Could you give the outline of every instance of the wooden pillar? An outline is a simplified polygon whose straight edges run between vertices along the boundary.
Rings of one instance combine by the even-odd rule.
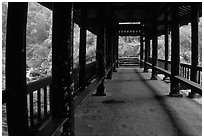
[[[150,42],[148,30],[146,28],[145,35],[145,57],[144,62],[145,60],[144,64],[145,62],[144,67],[144,71],[142,72],[148,72],[148,68],[146,63],[149,61],[150,51]]]
[[[191,24],[192,28],[191,30],[192,38],[191,36],[192,41],[191,50],[191,72],[190,77],[191,81],[196,82],[197,82],[197,68],[196,68],[198,64],[198,19],[199,21],[198,7],[197,3],[192,3],[191,6]],[[191,93],[190,93],[189,97],[194,97],[195,93],[195,90],[193,89],[191,89]]]
[[[7,108],[7,118],[8,130],[8,134],[14,136],[25,135],[29,135],[28,128],[28,121],[27,102],[26,79],[26,32],[27,14],[27,10],[28,4],[26,3],[17,3],[9,2],[8,5],[7,33],[6,40],[6,91],[8,95],[8,99],[6,104]]]
[[[114,65],[113,68],[113,72],[117,72],[116,67],[117,67],[116,63],[117,65],[117,58],[116,60],[117,56],[116,58],[117,53],[116,55],[117,51],[117,39],[116,28],[116,24],[114,24],[114,28],[113,37],[112,36],[113,40],[112,39],[113,43],[113,61]]]
[[[140,38],[140,68],[144,67],[143,66],[143,61],[142,63],[143,57],[143,35],[141,35]]]
[[[167,70],[168,70],[168,66],[169,52],[169,31],[168,18],[168,14],[169,13],[165,12],[165,65],[164,69]],[[163,78],[165,79],[168,77],[166,76]]]
[[[79,75],[79,83],[81,84],[79,84],[82,89],[85,85],[85,80],[86,64],[86,22],[87,10],[83,7],[81,10],[81,19],[80,34],[80,38],[79,59],[80,70]]]
[[[73,66],[72,62],[73,62],[72,54],[73,40],[72,42],[73,36],[73,10],[72,3],[54,3],[53,6],[53,21],[52,42],[52,85],[51,90],[52,88],[51,97],[51,108],[52,114],[54,118],[67,118],[68,120],[65,124],[63,130],[63,135],[74,135],[74,99],[72,87],[72,72]]]
[[[97,76],[101,78],[103,78],[101,83],[97,89],[96,94],[93,95],[96,96],[106,96],[105,91],[104,80],[105,82],[105,64],[104,59],[105,49],[104,36],[104,32],[105,34],[104,29],[105,25],[103,21],[104,17],[104,12],[102,8],[100,8],[98,12],[98,24],[99,30],[98,28],[97,43],[96,52],[97,68]]]
[[[118,50],[119,44],[118,46],[119,38],[118,33],[117,31],[115,40],[116,42],[116,67],[118,68],[119,67],[118,54]]]
[[[168,95],[173,96],[180,96],[179,91],[179,82],[173,77],[179,75],[180,58],[180,53],[179,36],[179,7],[177,3],[173,3],[171,7],[171,14],[172,20],[171,25],[172,31],[171,35],[172,40],[171,49],[171,81],[170,94]]]
[[[113,51],[112,38],[113,28],[112,24],[112,20],[110,5],[107,5],[107,18],[106,27],[107,25],[106,30],[107,28],[106,32],[107,46],[107,63],[108,67],[111,67],[111,69],[107,76],[107,79],[112,79],[112,74],[113,70],[112,65],[113,67]]]
[[[156,80],[157,80],[157,72],[155,67],[157,66],[158,53],[157,49],[158,51],[158,43],[157,30],[157,26],[154,20],[153,22],[153,32],[152,47],[152,75],[151,79]]]

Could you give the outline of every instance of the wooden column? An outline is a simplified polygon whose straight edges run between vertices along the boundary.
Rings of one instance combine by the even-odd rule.
[[[111,69],[108,74],[107,77],[107,79],[112,79],[112,74],[113,70],[112,65],[113,67],[113,52],[112,37],[113,30],[112,21],[112,16],[110,10],[111,12],[110,5],[107,5],[107,18],[106,27],[107,25],[106,30],[107,28],[106,32],[107,46],[107,63],[108,67],[111,67]]]
[[[145,35],[145,57],[144,61],[145,61],[144,67],[144,71],[142,72],[148,72],[148,68],[146,62],[150,61],[149,60],[150,52],[150,42],[148,30],[146,28]]]
[[[164,66],[165,70],[168,70],[168,66],[169,52],[169,31],[168,18],[168,14],[169,13],[165,12],[165,68]],[[168,77],[166,76],[163,78],[165,79]]]
[[[117,63],[116,57],[117,53],[116,55],[117,51],[117,39],[116,28],[116,24],[114,24],[114,28],[113,37],[112,36],[113,40],[112,39],[113,43],[113,64],[114,62],[113,72],[117,72],[116,67],[118,66],[116,65]]]
[[[142,63],[143,57],[143,35],[141,35],[140,38],[140,66],[142,69],[143,65],[143,61]]]
[[[190,38],[192,38],[191,42],[192,40],[191,50],[192,54],[191,55],[191,72],[190,77],[191,81],[196,82],[197,82],[197,68],[196,68],[198,64],[198,22],[199,18],[198,7],[197,3],[192,3],[191,6],[191,24],[192,28],[191,31],[192,37]],[[194,97],[195,93],[195,90],[193,89],[191,89],[191,93],[190,93],[189,97]]]
[[[93,95],[96,96],[106,96],[105,91],[104,80],[105,82],[105,64],[104,60],[105,56],[104,58],[105,49],[104,36],[104,32],[105,34],[104,29],[105,25],[103,20],[104,18],[104,12],[102,8],[100,8],[98,12],[98,26],[99,26],[97,38],[96,56],[97,64],[97,76],[101,78],[103,78],[101,83],[97,89],[96,94]]]
[[[6,104],[7,108],[7,115],[8,133],[9,135],[14,136],[25,135],[29,135],[28,128],[28,121],[27,102],[26,79],[26,32],[27,14],[27,10],[28,4],[26,3],[16,3],[10,2],[12,3],[8,3],[8,17],[7,21],[6,52],[6,91],[8,95],[8,99]]]
[[[65,124],[63,130],[63,135],[74,135],[74,99],[72,88],[72,72],[73,66],[72,62],[73,62],[72,54],[73,40],[72,42],[73,36],[73,10],[72,3],[54,3],[53,6],[53,21],[52,42],[52,85],[51,90],[52,88],[51,97],[51,108],[52,114],[54,118],[67,118],[68,120]]]
[[[80,44],[79,48],[80,46],[79,51],[79,63],[80,67],[79,78],[80,86],[82,89],[85,85],[85,80],[86,64],[86,21],[87,11],[84,6],[81,10],[81,19],[80,34]]]
[[[116,63],[117,61],[116,65],[117,69],[119,67],[118,54],[118,44],[119,38],[118,33],[117,31],[115,40],[116,42]]]
[[[179,82],[173,77],[179,75],[180,58],[180,53],[179,36],[179,7],[177,3],[173,3],[175,4],[172,4],[171,9],[172,24],[171,25],[172,31],[171,35],[172,40],[171,49],[171,81],[170,94],[168,95],[173,96],[180,96],[179,91]]]
[[[157,65],[158,53],[157,49],[158,51],[158,43],[157,30],[157,26],[155,21],[153,21],[153,31],[152,29],[153,33],[152,46],[152,75],[151,79],[156,80],[157,80],[157,72],[155,68]]]

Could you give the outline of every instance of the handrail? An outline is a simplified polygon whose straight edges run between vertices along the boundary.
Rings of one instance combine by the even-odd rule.
[[[49,119],[51,117],[50,110],[50,91],[52,83],[52,76],[49,76],[42,79],[36,80],[38,81],[29,82],[27,85],[28,103],[28,112],[29,116],[28,120],[29,124],[28,124],[31,129],[35,130],[39,128],[43,123],[44,125],[45,120]],[[91,81],[92,80],[96,73],[96,62],[93,62],[86,65],[86,72],[85,81],[87,81],[86,86],[90,80]],[[6,103],[7,101],[7,94],[8,94],[6,90],[3,90],[2,93],[2,104]],[[73,68],[73,75],[78,75],[79,73],[79,68],[75,68],[74,70]],[[79,85],[79,81],[77,77],[77,79],[74,83],[73,81],[73,85]],[[44,100],[42,101],[41,102],[42,95]],[[43,109],[43,112],[41,112],[41,109]],[[49,106],[49,110],[48,108]]]
[[[161,72],[170,77],[172,77],[176,79],[181,83],[185,85],[187,85],[187,87],[197,90],[194,92],[197,93],[201,95],[202,95],[202,85],[201,85],[186,78],[181,76],[171,76],[171,72],[168,71],[164,69],[157,66],[155,66],[155,69]],[[149,62],[144,62],[144,59],[143,62],[150,66],[151,66],[153,65]]]
[[[190,80],[190,76],[191,78],[190,74],[192,67],[190,64],[186,63],[180,63],[180,76],[181,76],[185,78]],[[202,85],[202,67],[198,65],[194,68],[197,70],[197,82],[195,82],[201,85]],[[165,69],[165,60],[162,59],[158,59],[158,67],[161,67],[159,68]],[[168,67],[168,71],[171,71],[171,61],[167,61]],[[152,58],[149,58],[149,62],[151,63]]]

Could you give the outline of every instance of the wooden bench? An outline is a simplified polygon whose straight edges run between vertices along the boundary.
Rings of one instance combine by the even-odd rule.
[[[66,118],[54,118],[51,116],[37,131],[36,135],[39,136],[51,136],[60,135],[60,130],[64,124],[68,119]],[[106,69],[106,73],[105,76],[100,78],[96,78],[91,81],[88,86],[86,86],[84,90],[82,90],[78,96],[74,97],[74,112],[76,113],[82,103],[94,92],[101,83],[102,81],[105,77],[111,71],[111,67],[109,67]]]

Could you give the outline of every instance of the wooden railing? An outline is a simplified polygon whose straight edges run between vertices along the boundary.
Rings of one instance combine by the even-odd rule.
[[[134,66],[139,65],[139,57],[120,57],[118,58],[119,64],[119,66]]]
[[[190,64],[184,63],[180,63],[180,76],[181,76],[189,80],[190,80],[190,75],[192,66]],[[197,82],[198,84],[202,84],[202,68],[201,66],[197,66],[196,68],[197,72]],[[157,66],[163,69],[165,69],[165,60],[162,59],[158,59],[158,63]],[[168,71],[172,72],[171,71],[171,61],[167,61],[168,69]]]
[[[44,78],[27,84],[27,93],[28,121],[30,129],[34,131],[34,132],[37,131],[44,122],[50,118],[51,113],[50,106],[50,100],[52,80],[52,76],[51,76]],[[86,69],[85,81],[86,85],[91,81],[96,74],[96,62],[91,63],[87,64]],[[79,68],[77,68],[73,70],[73,81],[74,91],[76,94],[79,90],[81,86],[79,86]],[[7,92],[8,91],[4,90],[2,92],[2,104],[5,104],[7,101]]]
[[[191,88],[197,91],[195,92],[201,95],[202,95],[202,68],[201,66],[197,66],[196,68],[197,72],[197,82],[194,82],[190,80],[190,75],[192,66],[188,64],[182,63],[180,63],[180,72],[179,76],[174,76],[180,83],[184,84],[187,88]],[[167,61],[168,68],[166,71],[165,66],[165,60],[159,59],[158,58],[157,66],[155,67],[158,72],[166,75],[167,76],[172,77],[171,74],[171,61]],[[149,61],[146,63],[148,66],[152,66],[152,59],[153,58],[149,57]]]

